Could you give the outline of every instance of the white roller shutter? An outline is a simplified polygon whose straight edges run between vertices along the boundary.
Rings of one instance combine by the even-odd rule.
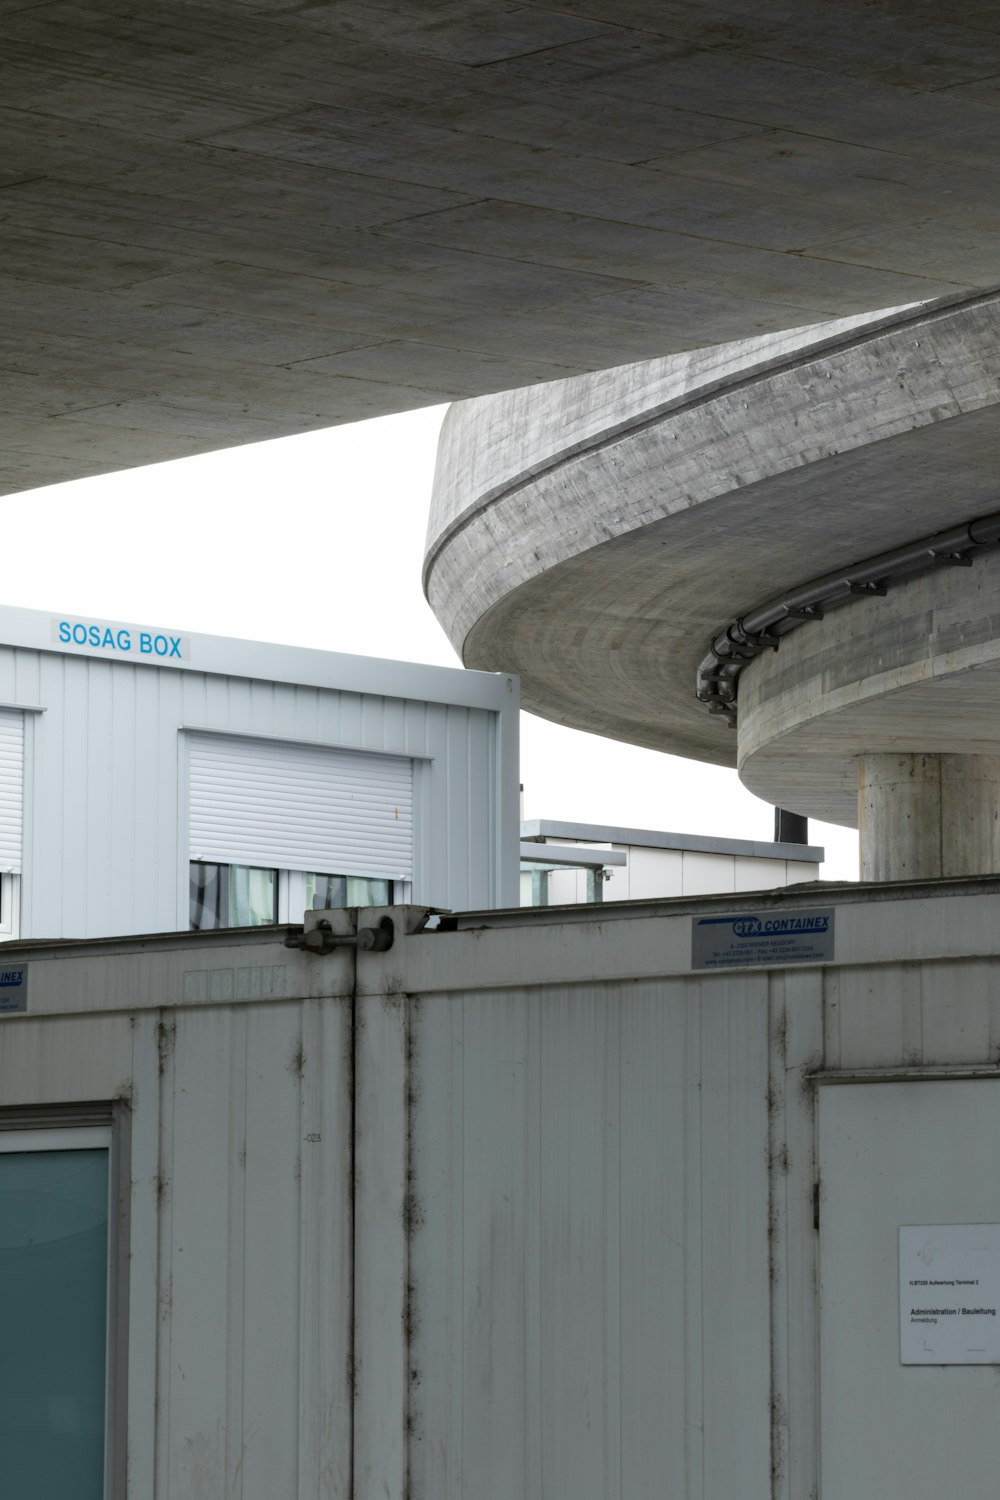
[[[23,751],[23,714],[19,711],[0,708],[0,871],[20,873],[22,857]]]
[[[310,872],[408,880],[412,871],[412,761],[403,757],[222,735],[189,734],[191,859]]]

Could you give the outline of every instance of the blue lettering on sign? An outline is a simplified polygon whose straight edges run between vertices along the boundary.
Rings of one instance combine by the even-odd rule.
[[[0,969],[0,1014],[24,1013],[27,1009],[27,967],[21,967],[10,969]]]
[[[184,660],[190,656],[189,637],[149,631],[135,632],[129,628],[103,623],[88,623],[66,619],[52,619],[52,638],[62,644],[118,653],[122,655],[137,655],[159,659]]]
[[[152,636],[148,633],[142,632],[139,637],[141,654],[151,654],[161,657],[167,656],[181,658],[182,654],[181,647],[182,637],[167,636],[160,634]]]
[[[744,911],[692,919],[692,968],[698,970],[728,967],[757,966],[782,968],[798,963],[823,964],[834,959],[834,909],[781,909],[776,905],[763,912]]]
[[[825,914],[800,914],[788,916],[763,919],[755,915],[743,915],[699,919],[698,926],[730,925],[735,936],[743,938],[816,932],[827,933],[831,918]]]

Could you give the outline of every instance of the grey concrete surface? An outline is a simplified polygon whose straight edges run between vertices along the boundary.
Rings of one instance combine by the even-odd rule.
[[[739,747],[741,776],[753,792],[775,801],[779,792],[794,809],[853,826],[858,817],[858,755],[994,756],[1000,746],[1000,553],[980,557],[971,568],[947,567],[890,590],[885,598],[865,598],[787,636],[777,654],[765,653],[748,667],[740,683]]]
[[[860,841],[860,877],[866,881],[954,878],[976,874],[1000,874],[1000,760],[997,756],[897,754],[866,754],[860,758],[858,800]]]
[[[468,665],[521,673],[523,706],[557,721],[663,750],[728,765],[737,761],[737,737],[694,700],[695,669],[712,636],[730,620],[783,589],[997,507],[1000,463],[1000,293],[893,313],[881,319],[714,352],[641,372],[570,382],[455,407],[443,437],[428,553],[427,596]],[[833,821],[855,822],[857,783],[852,754],[882,747],[851,728],[833,756],[805,739],[819,730],[840,632],[855,632],[856,658],[843,670],[867,705],[882,650],[909,650],[907,670],[923,685],[929,607],[953,610],[934,673],[943,680],[960,661],[989,670],[1000,607],[966,592],[993,588],[996,566],[985,560],[968,569],[947,570],[927,595],[918,582],[799,630],[748,668],[741,684],[740,770],[752,789],[773,803]],[[921,742],[924,715],[918,707],[902,748],[960,752],[962,744]],[[921,600],[908,635],[893,623],[905,600]],[[937,734],[979,733],[945,718]],[[881,733],[898,734],[897,719],[887,707]]]
[[[0,487],[3,491],[320,427],[460,396],[502,390],[993,284],[1000,212],[1000,7],[949,8],[918,0],[830,0],[814,5],[723,0],[563,0],[558,7],[498,0],[277,0],[12,0],[0,13],[0,295]]]
[[[473,514],[533,478],[650,424],[685,400],[694,399],[743,376],[749,367],[761,367],[872,322],[884,320],[890,309],[873,312],[648,361],[642,361],[548,384],[542,393],[525,387],[481,398],[471,407],[460,406],[446,414],[441,434],[431,516],[429,520],[425,577],[432,571],[438,553],[454,531],[465,526]]]

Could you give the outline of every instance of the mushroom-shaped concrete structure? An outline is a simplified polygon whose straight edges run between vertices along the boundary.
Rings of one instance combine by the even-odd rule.
[[[913,306],[461,404],[448,414],[440,452],[424,577],[429,600],[468,665],[521,673],[525,707],[558,721],[644,745],[740,768],[743,779],[760,796],[796,811],[862,827],[862,867],[867,875],[961,873],[998,867],[995,755],[1000,747],[1000,528],[1000,293]],[[891,785],[904,830],[892,827],[882,789]]]

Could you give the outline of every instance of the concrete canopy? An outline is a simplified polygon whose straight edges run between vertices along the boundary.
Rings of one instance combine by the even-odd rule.
[[[259,0],[10,0],[0,22],[3,433],[0,487],[6,491],[332,424],[451,398],[523,385],[993,283],[1000,218],[1000,6],[986,2],[954,12],[923,0],[775,0],[560,0],[559,6],[484,0]]]
[[[1000,713],[988,674],[1000,674],[1000,568],[978,564],[971,592],[962,567],[947,584],[907,585],[796,631],[778,653],[757,656],[745,676],[750,713],[740,710],[738,737],[695,699],[695,672],[711,641],[729,622],[807,581],[1000,509],[1000,292],[857,318],[460,404],[449,411],[442,436],[425,567],[427,598],[468,666],[520,672],[524,707],[573,727],[720,764],[737,764],[754,791],[784,806],[844,823],[855,819],[857,753],[888,748],[979,753],[1000,740]]]

